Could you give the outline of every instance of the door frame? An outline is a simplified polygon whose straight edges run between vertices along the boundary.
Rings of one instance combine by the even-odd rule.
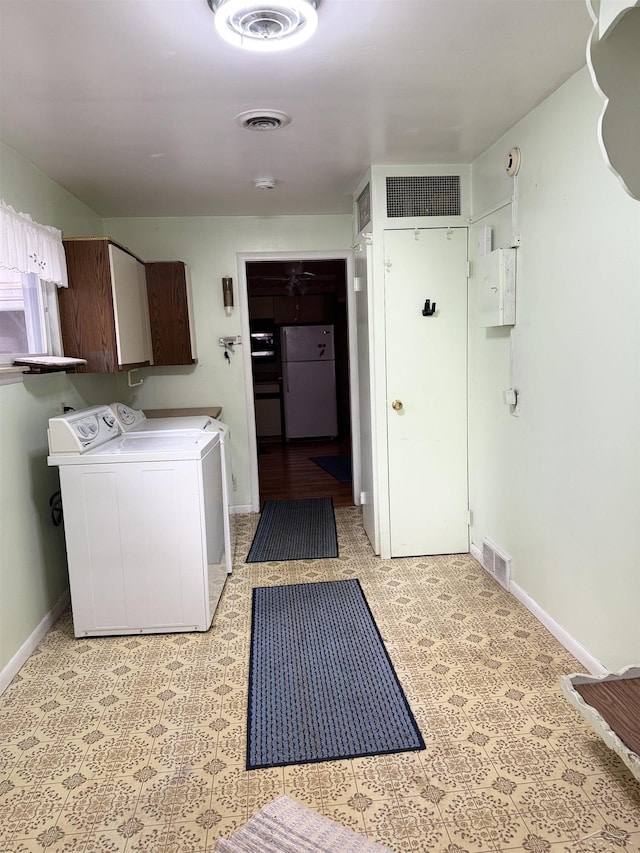
[[[346,261],[346,277],[349,386],[352,465],[352,490],[354,505],[360,505],[361,471],[359,416],[357,333],[354,282],[354,259],[352,250],[323,251],[300,252],[249,252],[236,254],[239,307],[241,320],[243,371],[244,375],[251,498],[251,512],[258,512],[260,508],[258,453],[250,340],[249,305],[246,267],[248,262],[273,261],[286,261],[341,260]]]

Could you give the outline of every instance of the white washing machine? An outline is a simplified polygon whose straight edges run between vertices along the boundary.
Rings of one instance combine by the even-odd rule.
[[[225,545],[223,484],[220,434],[216,429],[125,434],[108,406],[99,406],[49,419],[49,466],[59,466],[75,636],[84,636],[191,631],[205,631],[209,628],[228,573],[228,558]]]
[[[120,402],[115,402],[108,405],[124,433],[145,433],[182,432],[186,430],[195,429],[208,431],[217,430],[220,436],[221,450],[223,499],[225,508],[224,523],[228,574],[232,571],[236,540],[236,525],[230,509],[233,490],[233,481],[231,451],[231,437],[229,425],[209,416],[201,415],[174,417],[147,418],[143,410],[136,410]]]

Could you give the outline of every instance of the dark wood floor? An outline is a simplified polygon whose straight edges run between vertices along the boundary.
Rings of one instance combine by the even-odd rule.
[[[333,441],[319,441],[287,442],[260,440],[258,460],[261,508],[266,500],[285,499],[296,499],[318,497],[332,497],[335,506],[353,505],[352,483],[342,484],[311,461],[309,457],[350,453],[350,443],[348,438],[343,439],[339,438]]]

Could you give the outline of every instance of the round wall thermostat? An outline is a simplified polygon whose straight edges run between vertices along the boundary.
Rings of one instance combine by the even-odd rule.
[[[505,170],[509,176],[514,176],[518,174],[521,162],[521,153],[519,147],[515,147],[510,149],[505,158]]]

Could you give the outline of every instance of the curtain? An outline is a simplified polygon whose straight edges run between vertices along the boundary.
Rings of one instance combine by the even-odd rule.
[[[33,221],[29,215],[17,212],[3,201],[0,201],[0,269],[15,270],[26,274],[33,273],[43,281],[53,283],[60,287],[68,287],[66,263],[61,231],[51,226],[43,226]]]

